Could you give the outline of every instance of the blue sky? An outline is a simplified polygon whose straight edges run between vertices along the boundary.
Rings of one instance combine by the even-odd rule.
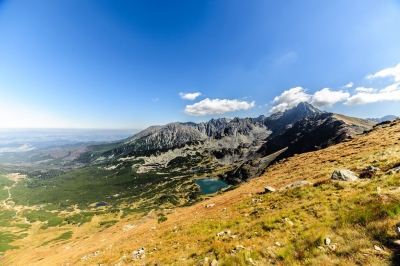
[[[307,101],[324,110],[359,117],[381,117],[388,114],[400,115],[400,2],[395,0],[275,1],[214,1],[147,1],[13,0],[0,1],[0,128],[80,128],[141,129],[151,125],[190,121],[199,122],[218,117],[255,117],[290,108],[300,101]]]

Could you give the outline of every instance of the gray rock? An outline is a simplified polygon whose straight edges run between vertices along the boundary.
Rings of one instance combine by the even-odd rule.
[[[325,238],[324,241],[325,245],[329,245],[331,242],[330,238]]]
[[[396,222],[396,226],[395,231],[397,235],[400,235],[400,222],[398,222],[397,224]]]
[[[332,174],[331,179],[335,180],[348,181],[355,181],[359,178],[355,175],[355,173],[349,170],[334,170],[334,172]]]
[[[263,192],[267,193],[274,192],[276,191],[276,189],[270,186],[268,186],[264,188],[265,191]]]
[[[218,235],[215,235],[219,237],[220,236],[226,235],[230,235],[231,233],[231,231],[229,230],[225,230],[227,231],[222,231],[216,234]]]
[[[391,173],[391,174],[400,172],[400,166],[396,167],[395,167],[391,169],[390,169],[385,173]]]
[[[214,259],[211,263],[211,266],[217,266],[218,264],[217,260]]]
[[[285,218],[281,219],[282,223],[286,224],[290,226],[293,226],[295,224],[288,218]]]
[[[394,246],[400,247],[400,240],[398,239],[390,239],[389,241],[392,245],[396,245]]]
[[[132,252],[133,259],[140,259],[145,258],[145,248],[143,247],[137,250]]]

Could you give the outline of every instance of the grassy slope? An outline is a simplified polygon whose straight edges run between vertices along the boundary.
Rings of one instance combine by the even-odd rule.
[[[145,218],[137,214],[122,218],[115,214],[105,214],[94,218],[83,226],[57,227],[40,230],[39,222],[33,223],[28,236],[12,243],[22,248],[8,251],[0,260],[1,265],[61,265],[68,262],[72,265],[114,265],[119,262],[123,265],[147,264],[198,265],[206,257],[219,260],[220,265],[252,265],[251,260],[261,266],[273,261],[278,265],[389,265],[398,263],[395,249],[388,244],[388,240],[397,237],[394,232],[394,224],[400,220],[400,189],[393,189],[400,187],[400,173],[389,175],[383,173],[372,179],[349,183],[328,181],[334,169],[350,169],[358,173],[366,166],[373,165],[385,170],[400,162],[400,123],[391,125],[380,126],[370,133],[357,137],[353,140],[315,152],[297,155],[282,163],[273,165],[262,177],[249,181],[236,189],[189,207],[175,209],[173,213],[166,215],[167,221],[158,224],[156,215]],[[259,194],[266,185],[279,188],[298,180],[317,182],[316,186],[304,186],[270,194]],[[132,262],[132,251],[146,246],[146,257]],[[333,250],[323,244],[324,237],[329,237],[337,247]],[[227,236],[217,237],[217,232],[230,229],[236,238]],[[107,229],[100,226],[101,221],[111,221],[121,219]],[[293,223],[293,227],[280,221],[288,217]],[[238,244],[246,248],[231,252]],[[216,204],[211,208],[204,208],[209,203]],[[381,247],[381,251],[374,250],[374,245]],[[68,232],[69,239],[61,237]],[[150,230],[154,225],[158,229]]]

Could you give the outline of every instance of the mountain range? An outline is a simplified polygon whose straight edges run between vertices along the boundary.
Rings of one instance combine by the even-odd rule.
[[[256,118],[221,118],[199,123],[183,123],[175,122],[160,126],[152,126],[119,143],[109,150],[100,149],[98,145],[90,147],[78,160],[94,165],[106,164],[115,160],[143,160],[145,165],[155,165],[161,170],[176,160],[186,161],[186,165],[192,168],[205,167],[220,169],[223,165],[224,171],[214,171],[217,176],[231,183],[238,183],[259,176],[268,165],[280,159],[289,157],[295,154],[317,150],[343,141],[372,128],[377,123],[367,119],[363,119],[322,111],[305,102],[301,102],[294,108],[267,116],[260,116]],[[177,165],[178,168],[185,165]]]

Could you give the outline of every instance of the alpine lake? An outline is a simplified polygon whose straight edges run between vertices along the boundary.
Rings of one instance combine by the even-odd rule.
[[[224,181],[223,180],[214,178],[215,179],[198,179],[193,181],[200,186],[200,191],[204,194],[212,194],[218,191],[219,189],[224,188],[228,186],[228,184]]]

